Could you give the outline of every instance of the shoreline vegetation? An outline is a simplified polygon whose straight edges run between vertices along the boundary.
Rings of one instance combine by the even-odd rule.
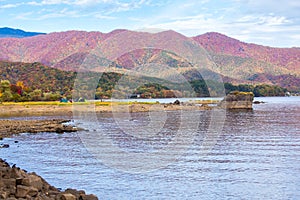
[[[94,98],[98,100],[114,98],[139,98],[143,99],[152,98],[172,98],[188,96],[199,97],[206,97],[215,96],[215,97],[235,91],[252,92],[256,97],[267,96],[283,96],[287,93],[296,95],[299,90],[290,90],[276,85],[258,84],[240,84],[236,85],[226,82],[225,83],[212,80],[204,80],[200,75],[196,80],[187,78],[187,84],[179,84],[162,79],[151,77],[144,77],[142,78],[132,77],[122,74],[113,72],[107,73],[102,73],[87,74],[83,82],[93,83],[93,77],[101,77],[95,89],[90,84],[85,85],[75,84],[76,76],[76,72],[66,72],[38,65],[37,63],[18,69],[18,67],[7,64],[3,67],[8,69],[3,71],[6,78],[0,80],[0,102],[12,102],[49,101],[57,101],[63,99],[77,101],[71,98],[75,92],[80,99],[84,93],[88,96],[94,95]],[[128,87],[118,87],[117,85],[120,80],[125,81]],[[25,69],[29,70],[31,74],[25,73]],[[129,86],[140,86],[134,89]],[[23,74],[15,73],[17,72],[23,72]],[[15,78],[20,76],[23,78]]]

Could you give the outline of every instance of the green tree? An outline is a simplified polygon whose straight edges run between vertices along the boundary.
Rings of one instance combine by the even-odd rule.
[[[17,94],[19,93],[16,93],[12,94],[12,99],[11,100],[15,102],[17,102],[21,101],[21,95]]]
[[[8,102],[6,101],[11,101],[13,98],[13,96],[11,92],[7,90],[8,91],[4,91],[1,96],[1,101]]]
[[[11,86],[10,81],[6,80],[1,80],[0,85],[0,90],[2,93],[6,91],[10,91],[10,84]]]
[[[46,101],[57,101],[61,99],[61,96],[58,92],[54,93],[48,92],[50,93],[44,93],[43,96],[43,100]]]
[[[7,80],[1,80],[0,85],[0,91],[1,95],[0,99],[1,97],[0,101],[11,101],[13,97],[11,91],[10,87],[11,85],[9,81]]]
[[[34,91],[29,94],[31,99],[31,100],[36,101],[41,101],[42,99],[42,91],[38,89],[35,89]]]

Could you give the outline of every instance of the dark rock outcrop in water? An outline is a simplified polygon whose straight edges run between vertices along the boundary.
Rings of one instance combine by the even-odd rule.
[[[175,100],[173,103],[173,105],[180,105],[180,101],[179,100]]]
[[[11,200],[72,200],[97,200],[98,198],[94,195],[90,194],[90,195],[85,194],[85,192],[81,190],[79,191],[72,189],[68,189],[64,191],[60,191],[60,190],[50,185],[41,177],[34,173],[28,173],[21,169],[14,166],[10,167],[4,160],[0,159],[0,199]]]
[[[0,120],[0,137],[5,138],[3,137],[8,137],[14,134],[25,133],[29,133],[50,132],[54,132],[58,133],[69,132],[74,132],[78,131],[78,128],[74,127],[72,127],[74,126],[63,124],[68,122],[71,120],[54,119],[52,120]]]
[[[251,110],[252,108],[254,96],[255,95],[251,92],[245,92],[233,91],[235,92],[230,92],[219,104],[221,108],[230,109],[247,109]]]

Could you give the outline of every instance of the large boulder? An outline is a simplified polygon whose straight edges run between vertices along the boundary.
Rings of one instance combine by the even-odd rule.
[[[219,105],[221,108],[230,109],[252,109],[254,94],[251,92],[247,92],[233,91],[235,92],[231,92],[221,101]]]
[[[74,194],[67,193],[63,193],[65,194],[59,194],[56,198],[56,200],[76,200],[76,196],[72,195]]]
[[[61,191],[54,187],[50,185],[41,177],[34,173],[28,173],[21,169],[14,166],[10,167],[8,163],[0,159],[0,199],[10,200],[23,199],[32,199],[55,200],[97,200],[98,198],[94,195],[86,195],[84,191],[80,190],[69,189],[65,191]]]
[[[38,176],[34,174],[29,174],[27,177],[22,180],[22,185],[27,186],[32,186],[38,189],[39,190],[41,190],[43,187],[43,182],[41,178],[41,177]]]
[[[36,197],[38,194],[38,189],[34,187],[30,186],[18,185],[16,189],[16,192],[15,197],[20,198],[24,198],[28,196],[32,197]]]

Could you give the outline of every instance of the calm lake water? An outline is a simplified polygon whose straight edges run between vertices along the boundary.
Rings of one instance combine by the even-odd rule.
[[[44,133],[34,135],[24,134],[4,140],[0,142],[10,144],[10,148],[0,150],[0,157],[28,171],[34,171],[45,178],[49,183],[63,189],[70,188],[83,189],[89,193],[94,193],[101,199],[300,199],[300,97],[294,97],[256,98],[267,103],[254,106],[254,110],[250,112],[225,112],[224,117],[224,123],[210,111],[197,111],[186,114],[174,111],[162,114],[134,113],[128,117],[119,115],[103,114],[98,116],[98,123],[93,125],[93,121],[84,122],[80,125],[89,127],[90,131],[86,132],[62,134]],[[98,134],[100,129],[111,141],[111,145],[100,145],[104,143],[104,136]],[[97,135],[96,140],[100,148],[94,143],[89,143],[90,135]],[[168,153],[164,152],[164,147],[170,148]],[[137,131],[130,136],[130,130]],[[159,152],[151,157],[153,152]],[[130,155],[136,155],[134,160]],[[145,162],[142,167],[138,164]],[[96,150],[94,154],[89,150]],[[180,129],[184,134],[180,135]]]

